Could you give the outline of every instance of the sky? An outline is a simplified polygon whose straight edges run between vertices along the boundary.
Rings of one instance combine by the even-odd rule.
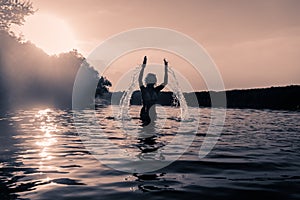
[[[47,41],[42,48],[49,54],[76,48],[86,57],[102,42],[113,35],[135,28],[150,27],[160,27],[175,30],[191,37],[203,47],[217,66],[223,80],[226,89],[263,87],[283,85],[300,84],[300,1],[296,0],[208,0],[204,1],[200,0],[135,0],[127,1],[117,0],[113,1],[95,0],[62,0],[58,1],[42,0],[32,0],[34,8],[38,10],[24,26],[20,28],[26,39],[30,39],[38,46],[43,41]],[[207,88],[200,74],[195,74],[192,66],[181,58],[166,52],[148,51],[140,51],[123,56],[120,60],[115,62],[105,74],[113,83],[118,81],[125,72],[142,62],[143,55],[148,53],[152,62],[157,63],[162,63],[162,59],[166,57],[176,70],[191,83],[194,90],[203,90]],[[57,34],[62,38],[53,39],[46,38]],[[58,45],[66,45],[59,49]],[[53,31],[46,30],[46,27],[51,29]]]

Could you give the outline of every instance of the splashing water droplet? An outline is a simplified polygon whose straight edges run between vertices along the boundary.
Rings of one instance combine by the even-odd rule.
[[[177,99],[174,101],[178,101],[175,103],[178,104],[177,102],[179,101],[179,103],[181,111],[181,116],[180,116],[182,120],[189,118],[188,109],[188,107],[185,98],[181,89],[179,85],[178,80],[176,77],[175,73],[173,69],[169,67],[168,70],[168,71],[171,75],[171,81],[169,81],[169,86],[171,89],[173,93],[173,98]]]
[[[130,119],[129,112],[130,100],[135,88],[137,84],[137,81],[140,69],[141,69],[141,66],[139,66],[134,69],[132,77],[131,82],[128,88],[124,93],[120,101],[119,105],[120,109],[120,113],[118,114],[118,118],[124,120],[128,120]]]

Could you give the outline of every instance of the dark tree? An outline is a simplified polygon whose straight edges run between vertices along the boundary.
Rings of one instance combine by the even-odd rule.
[[[25,22],[25,17],[34,13],[35,11],[33,8],[32,3],[29,1],[15,0],[0,0],[0,30],[3,30],[8,32],[12,24],[21,25]]]
[[[111,82],[107,79],[106,78],[106,77],[101,76],[98,82],[96,93],[96,97],[99,96],[101,97],[104,94],[109,92],[109,88],[107,88],[112,86]]]

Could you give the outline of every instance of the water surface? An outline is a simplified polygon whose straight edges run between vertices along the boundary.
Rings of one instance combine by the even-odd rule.
[[[177,160],[168,166],[153,172],[143,173],[131,173],[114,170],[104,164],[108,162],[118,161],[118,154],[114,155],[110,144],[103,142],[101,135],[93,135],[92,144],[96,146],[98,155],[103,155],[105,162],[100,162],[85,146],[77,132],[71,111],[54,109],[39,109],[21,110],[9,113],[1,117],[0,122],[1,131],[0,140],[0,199],[143,199],[184,199],[188,198],[207,199],[246,199],[261,198],[284,199],[300,199],[300,137],[299,112],[241,109],[228,109],[224,128],[218,142],[212,151],[203,159],[199,159],[198,154],[210,121],[210,109],[206,108],[199,109],[200,120],[197,132],[192,143],[186,152]],[[125,150],[132,158],[160,160],[173,153],[162,151],[175,136],[180,122],[172,117],[166,118],[163,124],[157,124],[163,129],[157,129],[152,136],[130,136],[126,135],[111,114],[112,107],[106,107],[96,111],[97,122],[105,135],[114,144]],[[170,107],[164,107],[164,113],[170,115],[179,111]],[[132,115],[138,117],[139,107],[133,106],[130,111]],[[133,122],[140,129],[138,119],[134,117]],[[93,132],[92,127],[82,127],[89,132]]]

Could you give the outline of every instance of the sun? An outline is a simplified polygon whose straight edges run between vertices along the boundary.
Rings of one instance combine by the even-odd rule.
[[[28,40],[35,44],[38,47],[44,50],[48,55],[58,54],[63,52],[67,52],[73,49],[77,49],[76,42],[73,32],[67,23],[63,20],[55,16],[48,14],[36,14],[27,18],[26,21],[22,27],[20,27],[20,30],[24,36],[25,40]]]

